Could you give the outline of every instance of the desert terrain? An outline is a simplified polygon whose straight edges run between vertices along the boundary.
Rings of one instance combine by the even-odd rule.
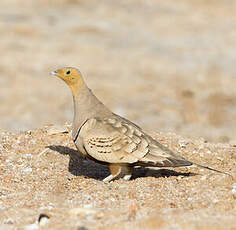
[[[0,0],[0,48],[1,52],[0,73],[0,229],[85,229],[236,229],[236,93],[235,89],[236,81],[236,2],[215,0],[204,1],[200,0],[163,1],[145,0],[103,0],[99,1],[71,0]],[[157,140],[185,158],[197,163],[208,166],[230,173],[233,177],[192,166],[172,169],[152,169],[136,168],[131,181],[117,180],[111,183],[104,183],[100,180],[109,174],[107,167],[86,160],[77,152],[70,136],[71,122],[73,115],[73,109],[71,93],[65,83],[48,73],[64,66],[74,66],[80,69],[88,85],[93,91],[110,109],[140,125]]]

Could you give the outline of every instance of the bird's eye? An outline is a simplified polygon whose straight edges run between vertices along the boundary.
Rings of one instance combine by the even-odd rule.
[[[66,72],[67,76],[68,75],[72,72],[69,70],[67,71]]]

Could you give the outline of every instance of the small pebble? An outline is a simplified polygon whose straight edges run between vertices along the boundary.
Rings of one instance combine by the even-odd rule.
[[[87,204],[83,206],[83,208],[88,209],[92,208],[94,206],[91,204]]]
[[[202,152],[201,151],[199,155],[201,156],[199,157],[204,157],[204,153]]]
[[[235,197],[236,199],[236,183],[235,183],[231,185],[232,187],[232,193]]]
[[[23,171],[26,172],[32,172],[32,168],[24,168]]]
[[[212,200],[213,203],[218,203],[220,201],[217,199]]]
[[[80,226],[76,229],[79,230],[87,230],[89,229],[83,226]]]
[[[66,127],[64,126],[54,125],[56,126],[52,126],[47,130],[47,134],[50,135],[54,135],[60,133],[68,133],[68,131]]]
[[[207,179],[207,175],[203,175],[205,176],[202,176],[200,180],[206,180]]]
[[[236,189],[236,183],[234,183],[231,185],[233,189]]]
[[[89,221],[93,221],[94,220],[94,216],[90,215],[88,215],[87,217],[86,215],[86,220]]]
[[[50,217],[46,214],[43,214],[43,213],[39,215],[38,221],[40,226],[44,226],[48,224],[49,222]]]
[[[11,218],[9,218],[3,223],[11,225],[15,223],[14,222]]]
[[[178,144],[179,144],[179,146],[183,148],[183,147],[187,147],[185,146],[189,144],[186,140],[180,140]]]

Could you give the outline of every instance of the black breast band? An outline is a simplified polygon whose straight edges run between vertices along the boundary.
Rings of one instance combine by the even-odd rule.
[[[73,140],[75,143],[77,139],[81,130],[81,129],[84,125],[89,119],[86,119],[88,120],[84,120],[86,121],[81,125],[76,134],[74,139]]]

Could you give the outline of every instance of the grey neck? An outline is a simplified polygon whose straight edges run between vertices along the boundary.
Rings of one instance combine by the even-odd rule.
[[[74,138],[78,131],[78,130],[85,121],[91,118],[95,117],[99,117],[101,118],[111,114],[111,111],[104,106],[102,102],[100,102],[97,98],[92,92],[85,84],[79,91],[77,95],[73,95],[74,108],[74,112],[73,127],[72,134],[73,138]]]

